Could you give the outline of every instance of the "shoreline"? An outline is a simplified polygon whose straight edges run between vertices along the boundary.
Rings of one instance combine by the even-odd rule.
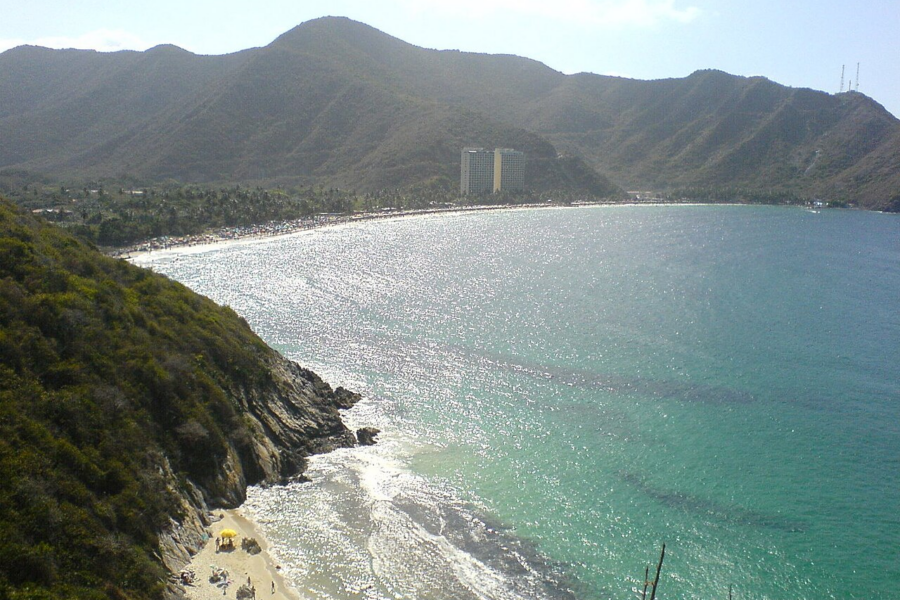
[[[261,240],[275,238],[312,230],[361,222],[409,217],[474,212],[526,209],[574,208],[604,206],[752,206],[752,203],[739,202],[615,201],[581,201],[567,204],[549,202],[543,203],[460,206],[428,209],[394,210],[348,214],[324,214],[311,217],[265,223],[247,226],[224,227],[202,233],[182,236],[164,236],[125,246],[104,249],[104,253],[112,257],[130,260],[161,251],[217,245],[232,242]]]
[[[263,536],[257,523],[245,515],[238,508],[217,510],[213,513],[221,518],[206,528],[210,536],[200,551],[192,557],[185,570],[192,570],[195,576],[193,583],[184,586],[186,598],[190,600],[217,600],[221,598],[235,598],[239,588],[249,581],[256,590],[256,597],[283,600],[304,600],[282,573],[281,568],[271,553],[268,540]],[[234,551],[217,551],[216,538],[223,529],[231,529],[237,532]],[[208,581],[214,567],[226,569],[231,585],[223,586]],[[241,548],[241,538],[254,538],[259,544],[262,551],[257,554],[251,554]]]
[[[201,233],[182,236],[164,236],[121,247],[107,248],[105,253],[110,256],[129,260],[158,251],[174,250],[198,246],[208,246],[231,242],[275,238],[311,230],[360,222],[416,216],[518,209],[553,208],[564,208],[590,206],[621,205],[628,205],[628,202],[599,202],[577,202],[570,204],[544,203],[489,205],[459,206],[429,209],[393,210],[348,214],[332,214],[246,226],[226,227]]]

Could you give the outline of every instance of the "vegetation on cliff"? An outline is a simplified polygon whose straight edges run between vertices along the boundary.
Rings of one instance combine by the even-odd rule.
[[[316,435],[329,436],[335,444],[351,443],[335,409],[348,401],[311,373],[289,364],[262,342],[239,316],[167,278],[102,255],[92,246],[0,199],[0,481],[0,598],[157,598],[164,592],[166,575],[158,556],[158,534],[184,511],[183,497],[194,488],[208,501],[229,504],[241,501],[244,484],[294,475],[303,468],[303,457],[317,448]],[[287,397],[285,412],[306,411],[296,427],[265,415],[266,404]],[[320,406],[301,408],[293,389],[307,388]],[[291,429],[291,443],[271,442],[272,430]]]

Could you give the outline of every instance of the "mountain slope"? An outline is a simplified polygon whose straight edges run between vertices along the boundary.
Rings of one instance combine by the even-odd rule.
[[[812,90],[786,88],[763,78],[741,78],[714,71],[698,72],[685,79],[654,82],[606,82],[589,75],[572,81],[574,89],[566,101],[548,104],[533,128],[564,149],[577,149],[601,171],[618,173],[622,184],[655,187],[698,186],[741,186],[760,189],[770,188],[876,205],[885,198],[885,190],[900,185],[900,163],[895,160],[900,123],[880,106],[859,93],[834,96]],[[883,163],[887,167],[869,182],[855,176],[857,171],[868,172],[867,162]],[[611,112],[596,110],[597,88],[603,88]]]
[[[759,77],[746,78],[705,70],[682,79],[639,81],[585,74],[567,76],[526,58],[421,49],[350,19],[329,17],[300,24],[267,46],[224,56],[199,57],[172,47],[108,54],[20,47],[0,55],[0,138],[0,166],[56,175],[125,176],[193,181],[271,181],[313,183],[367,191],[438,181],[451,189],[458,177],[459,150],[464,145],[517,147],[530,153],[529,186],[542,190],[561,182],[598,195],[614,193],[614,187],[593,169],[627,188],[735,187],[816,195],[882,208],[900,184],[897,141],[900,122],[874,101],[858,93],[836,95],[785,87]]]
[[[69,50],[56,51],[33,47],[20,47],[0,55],[0,132],[5,142],[0,148],[0,164],[30,162],[38,169],[54,170],[71,166],[80,167],[95,162],[95,148],[121,147],[123,142],[142,129],[153,131],[157,124],[168,120],[174,107],[195,96],[237,63],[236,57],[198,57],[172,46],[162,46],[143,52],[98,53],[91,51]]]
[[[308,454],[356,442],[341,422],[337,408],[350,406],[357,397],[344,389],[333,390],[314,374],[291,363],[266,346],[236,314],[166,278],[103,255],[55,227],[34,219],[0,198],[0,479],[0,598],[31,590],[29,597],[90,598],[159,598],[166,592],[168,570],[179,569],[186,554],[168,550],[184,543],[196,550],[208,506],[233,506],[242,502],[247,484],[279,481],[302,473]]]
[[[896,139],[900,122],[872,100],[857,92],[839,95],[782,86],[761,77],[743,78],[716,71],[699,71],[684,79],[640,81],[586,74],[565,76],[537,62],[521,58],[418,49],[361,24],[343,19],[322,19],[301,25],[275,42],[322,48],[334,55],[352,56],[356,70],[372,74],[411,95],[479,112],[493,119],[537,133],[562,150],[585,158],[589,164],[626,188],[662,188],[700,186],[778,190],[858,202],[875,207],[883,206],[891,191],[900,189],[900,164]]]
[[[600,196],[618,193],[616,187],[574,158],[556,163],[557,150],[535,135],[475,113],[402,92],[386,74],[373,69],[368,55],[340,43],[341,38],[316,35],[322,24],[312,24],[299,33],[293,30],[267,47],[222,57],[199,57],[171,48],[158,48],[144,53],[100,54],[67,50],[58,62],[53,51],[23,47],[0,55],[0,102],[10,107],[0,117],[0,135],[11,142],[0,149],[0,164],[45,173],[115,177],[125,175],[191,181],[228,181],[271,180],[313,183],[369,191],[439,180],[452,189],[458,179],[459,151],[465,145],[516,146],[530,153],[529,186],[540,190],[552,182],[564,181],[569,188]],[[62,84],[57,78],[24,91],[17,84],[38,72],[56,70],[69,73],[71,94],[50,93]],[[372,32],[375,38],[392,39],[361,25],[346,21],[349,26]],[[579,174],[574,180],[565,173],[574,159]],[[115,99],[111,107],[96,99]]]

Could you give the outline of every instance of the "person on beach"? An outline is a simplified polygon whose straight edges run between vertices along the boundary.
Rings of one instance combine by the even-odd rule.
[[[275,592],[275,585],[273,580],[271,584],[271,589],[273,595]]]

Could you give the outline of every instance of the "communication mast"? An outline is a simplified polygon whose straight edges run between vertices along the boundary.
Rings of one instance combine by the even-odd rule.
[[[843,93],[844,89],[844,81],[845,69],[845,65],[842,65],[842,71],[840,85],[840,92],[838,93]]]
[[[860,64],[858,61],[857,65],[856,80],[855,87],[855,91],[858,92],[859,84],[859,76]]]

